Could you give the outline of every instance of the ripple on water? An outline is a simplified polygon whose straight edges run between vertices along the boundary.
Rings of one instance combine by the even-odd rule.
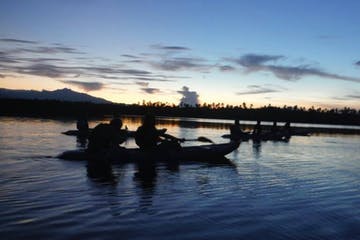
[[[204,164],[192,164],[180,165],[178,169],[159,163],[155,169],[156,175],[148,179],[137,176],[137,168],[135,164],[113,165],[109,170],[111,176],[93,175],[87,164],[82,162],[70,162],[44,157],[56,155],[61,151],[76,148],[76,139],[66,136],[62,136],[58,133],[73,128],[74,124],[51,120],[45,121],[34,121],[30,119],[17,122],[16,127],[9,123],[1,124],[0,149],[2,157],[0,164],[0,238],[5,239],[167,239],[236,239],[275,239],[355,239],[359,236],[360,196],[359,184],[360,180],[359,137],[329,136],[295,137],[288,143],[279,143],[267,142],[255,145],[251,141],[242,143],[239,149],[226,156],[234,162],[235,167],[211,166]],[[214,129],[196,128],[196,136],[205,136],[219,142],[224,140],[219,137],[224,133],[224,129]],[[165,126],[170,131],[192,138],[195,131],[175,126]],[[89,122],[93,125],[97,122]]]

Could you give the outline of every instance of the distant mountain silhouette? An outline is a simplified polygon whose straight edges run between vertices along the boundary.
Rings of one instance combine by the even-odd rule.
[[[53,100],[73,102],[89,102],[93,103],[102,104],[113,103],[102,98],[98,98],[87,94],[77,92],[67,88],[50,91],[44,90],[40,91],[32,90],[15,90],[0,88],[0,98],[23,99],[28,99],[49,100]]]

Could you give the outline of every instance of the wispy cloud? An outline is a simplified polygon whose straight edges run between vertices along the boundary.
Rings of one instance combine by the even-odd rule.
[[[61,82],[72,85],[76,86],[86,91],[94,91],[103,89],[105,85],[103,83],[99,82],[86,82],[70,80],[62,80]]]
[[[335,39],[339,37],[335,35],[328,35],[324,34],[326,35],[319,35],[318,38],[324,40]]]
[[[227,59],[242,66],[252,68],[257,66],[261,66],[265,63],[271,61],[276,61],[285,57],[281,56],[282,55],[263,55],[251,54],[247,54],[239,58],[229,58]]]
[[[148,87],[149,85],[149,83],[148,82],[144,82],[138,81],[136,82],[135,83],[135,84],[143,87]]]
[[[6,52],[0,52],[0,64],[2,63],[4,64],[8,64],[17,63],[20,61],[18,60],[17,59]]]
[[[153,94],[160,93],[160,89],[156,88],[146,87],[145,88],[141,88],[142,91],[148,94]]]
[[[150,45],[151,48],[160,50],[173,51],[186,51],[191,50],[190,48],[182,46],[167,45],[155,44],[154,45]]]
[[[356,94],[350,94],[348,95],[345,96],[352,99],[360,99],[360,94],[354,95]]]
[[[1,42],[13,43],[28,44],[38,44],[38,42],[36,41],[24,40],[20,39],[6,38],[1,38],[0,41]]]
[[[221,65],[223,66],[219,66],[219,70],[223,72],[228,72],[236,70],[235,69],[233,66],[229,65]]]
[[[227,59],[243,67],[246,73],[265,71],[263,72],[270,72],[280,79],[290,81],[295,81],[307,76],[315,76],[325,78],[329,78],[339,80],[349,81],[353,82],[360,83],[360,78],[348,76],[327,72],[307,65],[295,66],[287,66],[268,64],[267,63],[271,61],[275,61],[285,58],[280,55],[264,55],[248,54],[236,59]]]
[[[149,75],[151,74],[151,72],[143,70],[137,69],[125,69],[120,67],[114,66],[107,67],[103,66],[95,66],[91,67],[79,67],[79,69],[81,69],[85,71],[95,72],[101,74],[119,74],[134,75],[138,76]]]
[[[49,62],[65,62],[66,60],[62,58],[45,58],[39,57],[41,58],[20,58],[18,59],[22,61],[35,62],[40,62],[44,63]]]
[[[256,85],[250,85],[246,88],[248,88],[248,90],[242,91],[235,93],[238,95],[246,95],[261,94],[272,93],[276,92],[280,92],[280,90],[278,89]]]
[[[61,46],[36,46],[38,47],[30,48],[16,48],[12,50],[12,53],[18,54],[25,53],[44,54],[86,54],[74,48]]]
[[[136,59],[140,58],[134,55],[126,54],[122,54],[121,56],[127,58]]]
[[[211,66],[207,64],[206,64],[204,59],[197,58],[183,57],[168,57],[170,58],[165,58],[159,61],[150,61],[149,64],[156,69],[160,70],[171,71],[192,70],[199,71],[203,71],[208,70]]]
[[[17,67],[13,68],[16,69],[18,73],[31,75],[42,76],[52,78],[58,78],[66,76],[69,71],[65,68],[49,64],[38,63],[23,67]]]

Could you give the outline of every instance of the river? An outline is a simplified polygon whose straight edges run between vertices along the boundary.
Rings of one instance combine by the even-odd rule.
[[[55,156],[66,150],[84,147],[84,143],[60,133],[75,128],[75,121],[27,118],[0,117],[0,239],[7,239],[359,239],[360,233],[360,135],[322,134],[311,136],[293,136],[289,142],[263,142],[259,144],[251,141],[241,143],[239,149],[226,156],[235,164],[230,166],[195,163],[184,164],[174,169],[160,163],[155,167],[156,174],[151,180],[136,177],[137,168],[134,164],[114,164],[102,175],[93,174],[87,163],[61,160]],[[184,138],[207,137],[217,143],[227,142],[220,136],[229,132],[227,128],[219,127],[183,126],[172,120],[157,127],[168,129],[168,133]],[[124,124],[133,131],[140,123],[140,119],[124,117]],[[108,119],[90,121],[90,127]],[[129,140],[124,146],[135,147],[134,140]],[[189,142],[184,145],[195,145],[203,143]]]

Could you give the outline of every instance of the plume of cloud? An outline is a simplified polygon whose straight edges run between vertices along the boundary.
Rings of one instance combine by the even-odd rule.
[[[182,90],[178,91],[177,92],[182,95],[182,98],[180,100],[180,105],[185,105],[194,106],[197,104],[199,104],[199,96],[196,91],[190,91],[188,86],[183,86]]]
[[[71,80],[62,80],[61,82],[79,87],[79,88],[84,90],[87,91],[93,91],[100,90],[104,88],[104,84],[100,82],[86,82]]]

